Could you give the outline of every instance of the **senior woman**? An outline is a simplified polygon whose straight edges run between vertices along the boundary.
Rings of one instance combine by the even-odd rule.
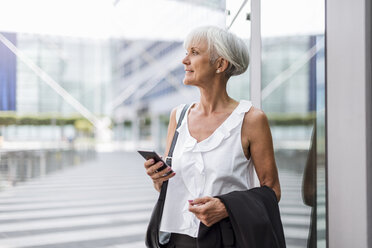
[[[280,200],[280,186],[274,157],[271,133],[266,116],[261,110],[252,106],[251,102],[243,100],[239,102],[231,98],[227,93],[226,86],[230,77],[244,73],[248,67],[249,59],[247,48],[243,41],[232,33],[218,27],[209,26],[198,28],[192,31],[185,40],[184,45],[187,52],[182,62],[185,69],[184,84],[197,87],[200,91],[200,101],[190,105],[178,129],[178,139],[173,153],[172,168],[175,173],[164,176],[171,168],[157,171],[162,165],[161,161],[156,163],[151,159],[145,162],[146,171],[153,181],[155,189],[160,191],[162,183],[169,179],[161,224],[160,231],[171,233],[170,240],[167,247],[196,247],[200,224],[210,227],[224,219],[229,219],[229,214],[224,203],[216,196],[235,191],[242,191],[251,189],[254,184],[254,168],[257,174],[261,186],[266,186],[272,189],[276,196],[276,201]],[[180,114],[184,106],[178,106],[171,112],[168,130],[166,151],[165,156],[168,154]]]

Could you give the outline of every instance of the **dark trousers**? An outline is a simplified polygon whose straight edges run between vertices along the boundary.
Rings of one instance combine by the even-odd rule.
[[[182,234],[172,233],[170,239],[169,243],[167,244],[167,248],[196,248],[197,246],[197,239],[195,238],[193,238],[187,235]]]
[[[198,236],[199,240],[183,234],[171,233],[170,240],[166,247],[169,248],[195,248],[199,247],[210,248],[235,248],[235,237],[230,220],[229,218],[226,218],[210,227],[207,227],[201,223],[201,224]]]

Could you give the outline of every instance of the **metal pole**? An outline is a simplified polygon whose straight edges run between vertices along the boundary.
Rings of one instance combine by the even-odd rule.
[[[251,100],[254,106],[261,109],[261,16],[261,5],[260,0],[251,0],[251,33],[250,56],[250,90]]]

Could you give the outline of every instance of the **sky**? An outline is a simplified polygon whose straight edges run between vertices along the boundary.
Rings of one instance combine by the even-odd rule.
[[[115,5],[113,0],[0,0],[0,31],[46,34],[104,39],[114,37],[118,38],[137,39],[183,40],[187,33],[193,28],[200,25],[212,25],[223,26],[228,25],[244,0],[226,0],[227,8],[231,10],[229,16],[220,11],[209,9],[205,7],[172,0],[121,0]],[[262,36],[276,36],[324,33],[324,0],[261,0],[262,22]],[[250,10],[250,0],[231,28],[233,32],[245,33],[248,39],[250,30],[249,23],[246,19],[246,15]]]

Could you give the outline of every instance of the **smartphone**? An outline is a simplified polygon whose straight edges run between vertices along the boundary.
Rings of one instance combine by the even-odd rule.
[[[155,163],[159,162],[159,161],[163,162],[163,166],[162,166],[157,170],[159,171],[164,170],[168,165],[162,159],[155,151],[148,151],[138,150],[137,152],[143,156],[146,160],[153,159],[154,159]],[[171,170],[164,175],[166,176],[170,174],[173,173],[173,170]]]

